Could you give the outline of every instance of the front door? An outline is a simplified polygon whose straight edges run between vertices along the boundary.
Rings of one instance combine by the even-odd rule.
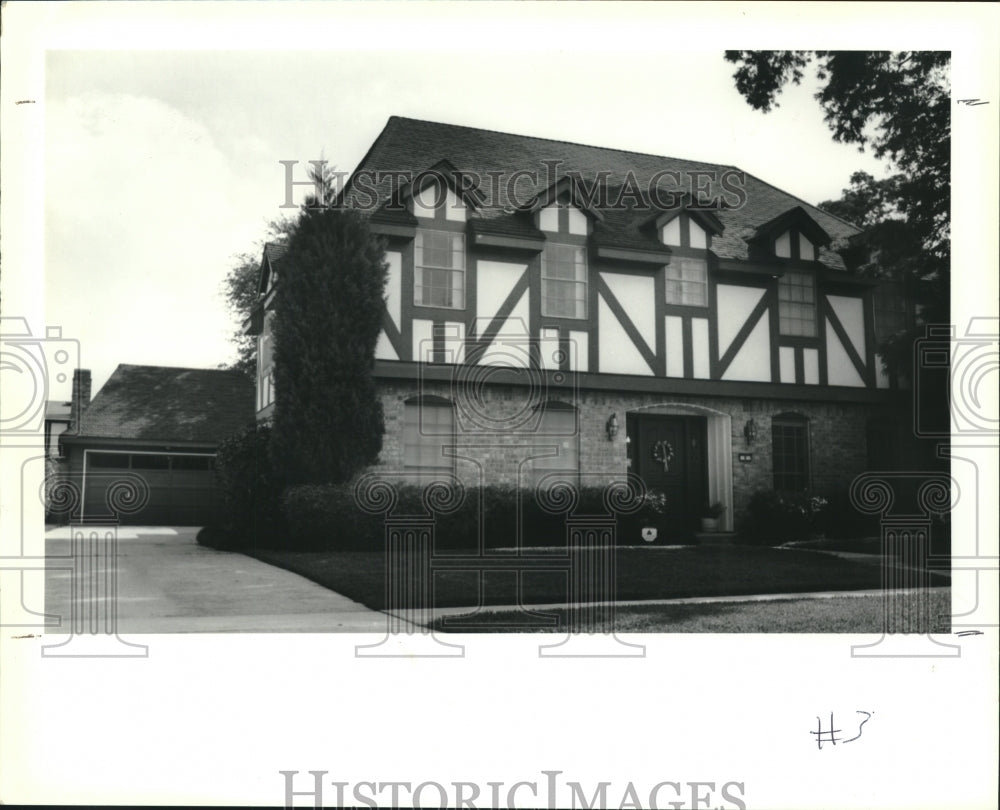
[[[655,415],[631,415],[629,419],[629,431],[632,471],[641,477],[649,491],[665,494],[667,515],[665,530],[668,535],[688,535],[696,531],[707,499],[707,423],[705,417]]]

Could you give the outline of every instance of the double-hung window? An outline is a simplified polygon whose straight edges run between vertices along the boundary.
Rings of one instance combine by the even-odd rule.
[[[550,484],[556,481],[576,483],[579,475],[579,439],[578,416],[576,409],[572,406],[561,402],[549,402],[542,406],[538,428],[533,437],[534,449],[538,454],[533,463],[533,473],[536,483],[546,477]]]
[[[543,316],[583,319],[587,317],[587,269],[585,248],[571,245],[547,244],[543,253],[541,273],[542,285],[541,310]]]
[[[465,266],[464,235],[450,232],[418,230],[416,237],[415,258],[414,302],[417,306],[465,309]]]
[[[816,337],[817,323],[815,286],[813,276],[809,273],[787,271],[779,280],[778,287],[780,335],[789,336]]]
[[[808,423],[804,418],[796,416],[782,416],[772,419],[772,459],[774,488],[778,490],[791,491],[803,491],[809,488],[809,460]]]
[[[678,256],[674,256],[666,268],[666,304],[693,306],[708,306],[708,299],[707,262],[703,259]]]
[[[417,472],[452,472],[455,460],[449,450],[455,443],[455,432],[454,409],[451,403],[444,400],[428,398],[413,398],[404,404],[403,444],[404,464],[406,470]]]

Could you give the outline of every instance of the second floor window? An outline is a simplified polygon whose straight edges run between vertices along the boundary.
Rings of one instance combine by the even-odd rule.
[[[708,306],[707,262],[702,259],[674,256],[666,269],[666,292],[665,296],[667,304],[694,306]]]
[[[464,235],[440,231],[418,231],[416,236],[415,261],[414,303],[419,306],[461,309],[465,308],[465,276]]]
[[[814,282],[812,274],[788,271],[779,279],[778,287],[780,335],[814,337],[817,333],[816,299]]]
[[[583,319],[587,317],[587,278],[586,255],[584,248],[569,245],[547,244],[542,257],[541,276],[542,280],[541,311],[543,316],[559,317]]]

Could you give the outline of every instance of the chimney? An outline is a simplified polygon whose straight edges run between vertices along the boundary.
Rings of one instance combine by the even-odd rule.
[[[72,386],[71,419],[68,434],[80,434],[81,416],[91,399],[91,371],[86,369],[75,369],[73,375]]]

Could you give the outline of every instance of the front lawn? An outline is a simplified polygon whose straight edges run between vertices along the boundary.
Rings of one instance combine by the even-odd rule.
[[[884,601],[882,596],[845,596],[834,597],[762,601],[716,602],[659,605],[622,605],[613,609],[614,628],[619,633],[880,633],[883,628]],[[590,622],[587,609],[547,609],[531,614],[509,611],[483,612],[476,615],[439,617],[429,625],[442,632],[567,632],[571,621],[573,632],[592,632],[601,627]],[[894,602],[894,608],[915,612],[926,608],[931,633],[950,633],[950,588],[939,588],[929,592],[925,606],[920,604],[920,594],[907,593],[899,597],[903,605]]]
[[[682,547],[622,547],[617,552],[617,599],[625,601],[691,597],[880,589],[881,567],[816,552],[748,546],[686,546]],[[566,557],[551,553],[534,555],[533,561],[508,555],[490,554],[491,568],[480,573],[478,557],[461,557],[465,570],[433,570],[433,607],[566,603],[568,599],[568,570],[529,570],[538,563],[567,566]],[[259,550],[252,555],[263,561],[290,570],[374,609],[387,608],[384,552],[294,552]],[[401,607],[428,607],[412,594]],[[933,585],[950,585],[948,576],[932,577]],[[493,561],[504,559],[499,567]]]

